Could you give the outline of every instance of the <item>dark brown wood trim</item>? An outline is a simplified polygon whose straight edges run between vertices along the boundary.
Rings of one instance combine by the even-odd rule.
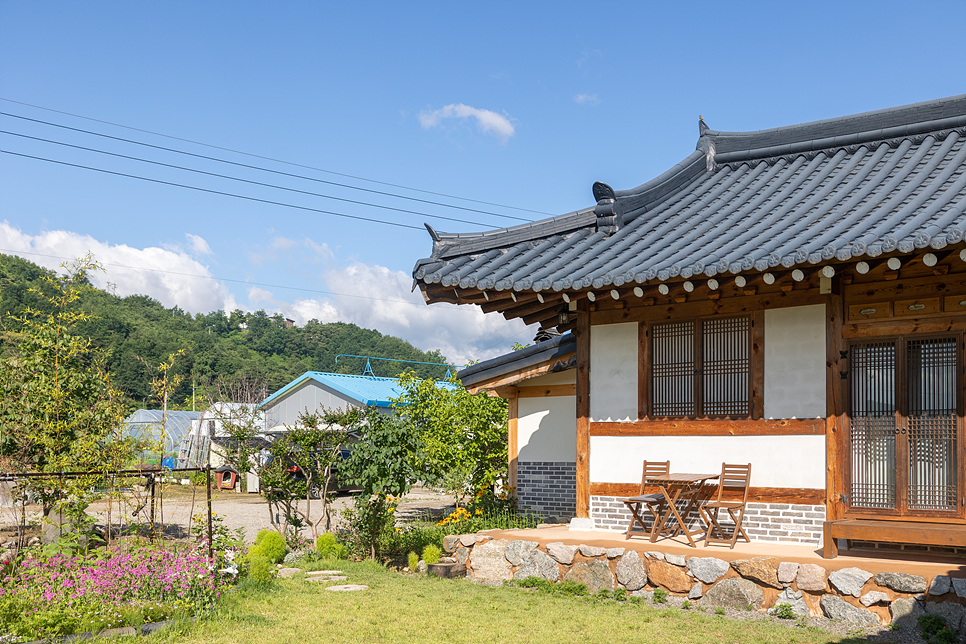
[[[497,378],[479,383],[468,388],[469,392],[475,394],[481,391],[497,390],[502,387],[514,385],[528,379],[549,373],[554,364],[558,362],[566,362],[572,354],[567,355],[549,360],[534,366],[502,375]]]
[[[548,397],[565,396],[576,396],[576,384],[568,384],[566,385],[552,385],[539,387],[529,386],[522,386],[518,388],[518,397],[523,398]]]
[[[591,436],[758,436],[781,435],[822,435],[826,433],[826,421],[822,419],[770,419],[764,420],[651,420],[632,422],[591,422],[589,429]]]
[[[755,311],[751,317],[751,359],[750,363],[751,389],[750,395],[752,408],[752,418],[757,420],[764,417],[764,385],[765,363],[765,344],[764,311]]]
[[[638,328],[638,419],[646,418],[649,412],[649,372],[648,367],[650,363],[650,344],[648,336],[648,326],[646,322],[640,322]]]
[[[513,495],[516,499],[517,477],[517,467],[519,451],[518,434],[518,423],[519,411],[518,398],[514,396],[508,399],[508,474],[509,484],[513,489]]]
[[[843,324],[842,333],[846,339],[869,337],[907,335],[926,333],[940,333],[966,330],[966,316],[959,315],[955,316],[944,315],[939,317],[921,318],[889,318],[867,321],[860,323]]]
[[[590,436],[589,432],[590,406],[590,340],[590,322],[589,303],[585,298],[578,302],[576,334],[577,346],[576,421],[576,513],[579,518],[589,518],[590,480],[589,468],[590,464]]]
[[[679,320],[687,318],[745,314],[758,310],[796,306],[801,306],[825,303],[825,296],[820,294],[818,287],[806,290],[787,292],[779,292],[756,296],[745,296],[715,300],[697,300],[680,303],[665,302],[651,306],[637,305],[632,301],[628,308],[599,310],[591,314],[592,325],[627,322]]]
[[[825,502],[825,489],[776,488],[750,487],[748,501],[760,503],[786,503],[820,505]],[[634,496],[640,493],[640,483],[617,483],[595,482],[590,484],[590,494],[597,496],[608,496],[627,497]],[[705,486],[698,498],[709,498],[717,492],[717,486],[713,484]],[[644,492],[651,492],[650,488],[646,488]]]
[[[841,495],[846,494],[846,442],[844,387],[847,381],[842,379],[841,372],[847,370],[847,361],[842,352],[847,351],[842,332],[845,309],[842,295],[829,294],[826,305],[826,358],[827,362],[826,381],[826,488],[829,492],[826,510],[828,521],[842,519],[845,505],[841,500]]]

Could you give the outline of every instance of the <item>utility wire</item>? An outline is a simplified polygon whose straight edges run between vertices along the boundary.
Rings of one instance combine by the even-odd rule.
[[[423,230],[422,227],[390,221],[330,211],[243,195],[172,182],[98,168],[4,150],[0,150],[0,153],[38,160],[71,167],[80,168],[113,175],[127,177],[155,183],[237,198],[262,203],[297,209],[346,218],[416,230]]]
[[[151,160],[68,143],[4,130],[0,130],[0,134],[4,134],[111,156],[210,176],[312,196],[324,198],[360,205],[443,220],[493,228],[499,228],[490,224],[455,218],[448,217],[366,202],[344,198],[292,188],[210,172],[198,169]]]
[[[251,157],[303,168],[334,175],[396,188],[475,203],[548,216],[552,216],[552,213],[489,202],[410,187],[329,170],[282,160],[183,138],[94,118],[6,98],[0,97],[4,101],[82,119],[180,141]],[[393,195],[403,198],[410,198],[399,195]]]
[[[422,203],[484,214],[526,222],[533,220],[508,215],[410,197],[387,192],[368,189],[341,183],[329,181],[312,177],[279,171],[268,168],[246,164],[161,146],[146,143],[134,140],[81,129],[4,112],[0,112],[1,115],[50,126],[132,144],[203,159],[305,180],[397,198],[405,199]]]

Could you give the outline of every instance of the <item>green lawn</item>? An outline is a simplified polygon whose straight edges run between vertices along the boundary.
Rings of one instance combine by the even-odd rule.
[[[588,597],[552,596],[518,588],[487,588],[464,581],[399,575],[374,564],[339,561],[313,565],[314,569],[344,569],[350,583],[367,584],[371,589],[360,592],[327,592],[322,585],[296,578],[277,581],[272,589],[264,591],[243,590],[231,594],[212,617],[178,632],[170,630],[150,636],[149,642],[194,642],[207,644],[247,642],[303,644],[307,642],[437,643],[579,643],[652,642],[709,644],[737,642],[770,643],[847,642],[841,638],[812,629],[791,627],[768,620],[754,621],[733,620],[695,610],[663,609],[645,605],[596,600]]]

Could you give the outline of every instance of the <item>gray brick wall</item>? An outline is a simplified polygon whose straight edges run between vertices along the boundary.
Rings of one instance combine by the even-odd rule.
[[[555,517],[565,521],[576,515],[576,462],[517,462],[517,487],[516,491],[518,510],[543,517]]]
[[[822,537],[822,530],[826,515],[824,506],[784,504],[749,503],[744,516],[743,527],[751,540],[759,542],[781,542],[819,545]],[[632,515],[618,497],[600,496],[590,496],[590,514],[596,528],[600,529],[626,531]],[[718,519],[727,530],[732,524],[726,512],[721,512]],[[698,518],[696,510],[688,518],[689,525],[696,530]],[[645,509],[645,524],[649,530],[653,522]]]

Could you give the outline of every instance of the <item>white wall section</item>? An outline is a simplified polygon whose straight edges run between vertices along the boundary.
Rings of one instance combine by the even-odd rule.
[[[764,377],[764,418],[813,418],[826,416],[826,357],[825,334],[825,304],[808,306],[773,309],[764,311],[765,372]]]
[[[522,388],[533,386],[538,387],[569,384],[576,384],[576,369],[572,368],[564,371],[553,373],[549,373],[531,378],[519,383],[518,386]]]
[[[590,331],[590,415],[592,421],[624,421],[637,419],[638,375],[638,322],[591,326]]]
[[[639,483],[643,460],[670,461],[672,472],[719,473],[723,462],[752,465],[751,487],[806,488],[825,489],[825,462],[826,448],[824,435],[789,436],[632,436],[628,437],[594,436],[590,437],[590,478],[592,482]]]
[[[305,411],[314,412],[323,407],[332,410],[360,406],[359,402],[324,386],[308,377],[307,379],[263,408],[266,416],[266,429],[270,429],[279,425],[294,425],[297,421],[300,414]]]
[[[518,461],[531,461],[576,462],[576,396],[556,396],[549,397],[519,398],[518,403]]]

